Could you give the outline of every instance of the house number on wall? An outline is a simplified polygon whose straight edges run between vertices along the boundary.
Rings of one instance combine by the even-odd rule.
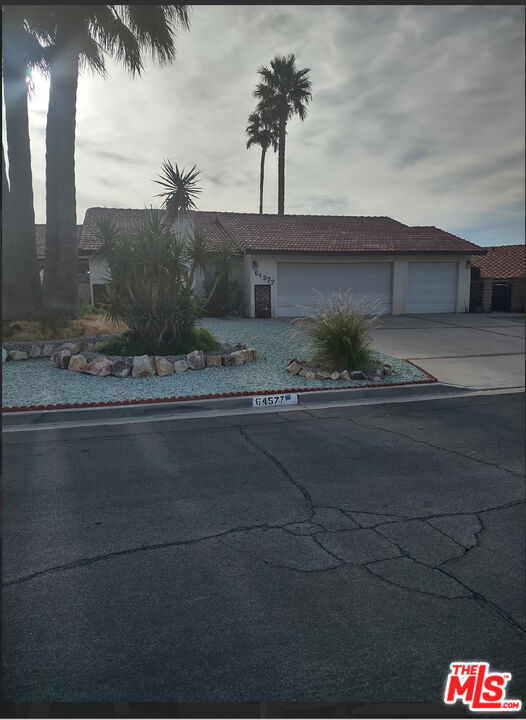
[[[255,270],[254,273],[256,277],[261,278],[264,282],[268,282],[270,284],[274,284],[274,278],[265,274],[262,274],[259,270]]]

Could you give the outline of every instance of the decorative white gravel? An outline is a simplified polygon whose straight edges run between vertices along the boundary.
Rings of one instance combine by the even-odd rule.
[[[372,381],[323,381],[288,375],[284,370],[290,359],[308,360],[310,355],[308,338],[291,337],[291,324],[287,321],[237,318],[229,319],[204,318],[201,322],[218,340],[233,343],[245,343],[257,350],[258,358],[255,362],[242,366],[211,368],[163,377],[156,376],[142,379],[91,376],[55,368],[50,358],[3,363],[3,407],[84,403],[97,403],[138,399],[217,395],[218,394],[298,388],[332,388],[370,385]],[[376,384],[395,384],[426,379],[426,375],[408,362],[391,356],[376,353],[377,357],[391,365],[396,373],[378,380]]]

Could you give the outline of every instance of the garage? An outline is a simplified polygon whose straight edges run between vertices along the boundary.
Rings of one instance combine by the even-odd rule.
[[[277,287],[275,316],[280,317],[292,317],[304,314],[318,305],[320,300],[317,290],[326,298],[336,291],[345,292],[350,289],[356,297],[380,301],[379,310],[390,315],[392,307],[392,263],[383,262],[339,263],[277,262]]]
[[[447,313],[456,311],[457,301],[458,262],[408,262],[408,269],[407,290],[405,312],[409,314],[428,313]]]

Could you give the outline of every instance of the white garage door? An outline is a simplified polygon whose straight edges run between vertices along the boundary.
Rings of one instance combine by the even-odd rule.
[[[328,298],[334,291],[345,292],[350,288],[354,297],[380,301],[379,310],[385,313],[391,313],[392,283],[392,263],[291,263],[279,262],[277,266],[277,290],[276,313],[277,317],[291,317],[301,315],[319,305],[320,299],[316,290]]]
[[[408,275],[407,292],[405,313],[431,313],[452,312],[456,310],[458,263],[452,262],[408,262]]]

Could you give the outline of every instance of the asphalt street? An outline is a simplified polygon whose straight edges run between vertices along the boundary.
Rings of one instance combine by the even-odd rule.
[[[451,661],[482,660],[498,671],[513,673],[506,695],[524,700],[524,396],[520,393],[314,410],[172,420],[4,433],[3,507],[3,700],[23,702],[144,701],[215,702],[441,702]]]

